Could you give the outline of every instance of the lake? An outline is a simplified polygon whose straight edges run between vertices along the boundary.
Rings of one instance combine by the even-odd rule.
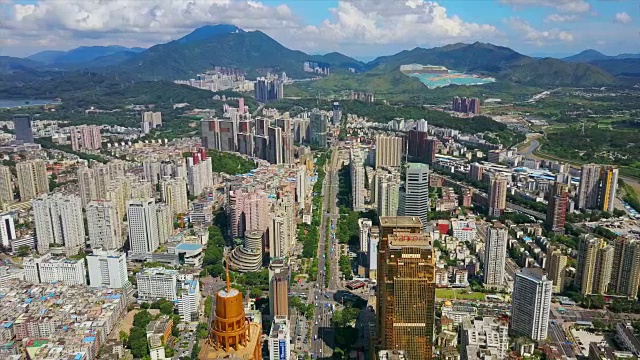
[[[35,99],[0,99],[0,108],[6,109],[13,108],[27,107],[36,106],[40,106],[50,104],[61,104],[53,100]]]

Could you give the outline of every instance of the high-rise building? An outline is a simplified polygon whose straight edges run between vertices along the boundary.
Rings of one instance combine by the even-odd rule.
[[[364,162],[361,150],[353,147],[350,152],[350,172],[351,176],[352,198],[352,206],[354,211],[364,211],[365,195],[366,190],[364,180],[365,175]]]
[[[416,163],[407,163],[406,174],[404,186],[404,191],[400,195],[400,203],[399,208],[402,216],[416,216],[421,220],[421,224],[426,227],[428,223],[429,203],[429,169],[428,165]]]
[[[8,205],[14,202],[14,195],[13,191],[14,187],[11,178],[11,172],[9,167],[0,165],[0,209],[4,209]]]
[[[381,349],[406,349],[408,359],[430,359],[433,354],[433,340],[435,320],[435,257],[431,239],[420,233],[422,225],[418,217],[381,217],[382,236],[378,251],[379,257],[377,277],[379,334]]]
[[[483,261],[484,269],[483,273],[484,279],[484,283],[487,287],[504,285],[506,253],[508,238],[508,232],[505,226],[499,222],[495,221],[487,230],[485,241],[484,262]]]
[[[339,102],[333,102],[332,109],[332,121],[334,126],[336,126],[340,125],[342,114],[341,108]]]
[[[370,279],[377,279],[378,259],[378,247],[380,239],[380,232],[379,227],[375,226],[370,229],[369,246],[367,257],[368,259],[368,275]]]
[[[12,116],[12,120],[14,124],[16,140],[23,143],[34,143],[34,140],[32,128],[32,116],[25,114],[16,114]]]
[[[630,299],[636,299],[638,294],[638,288],[640,284],[640,242],[636,240],[632,240],[625,237],[619,237],[615,240],[614,251],[614,261],[612,265],[612,269],[610,287],[610,292],[614,294],[627,296]]]
[[[614,207],[614,202],[618,181],[618,169],[611,166],[602,166],[594,164],[584,164],[582,168],[578,193],[578,209],[595,209],[612,212]]]
[[[212,149],[220,151],[236,151],[237,147],[236,145],[238,132],[236,124],[231,119],[206,118],[201,120],[202,145],[207,149]],[[265,136],[266,134],[266,128],[265,130]]]
[[[260,230],[265,231],[269,225],[269,205],[267,193],[259,189],[240,188],[229,192],[229,207],[228,205],[231,235],[235,238],[242,237],[245,231],[256,230]]]
[[[359,251],[365,253],[369,251],[369,244],[370,231],[372,227],[372,220],[365,218],[358,219],[359,233],[359,242],[360,244]]]
[[[32,160],[28,161],[23,161],[16,163],[16,168],[20,198],[21,201],[28,201],[38,196],[49,192],[49,183],[45,163],[41,160]]]
[[[469,178],[472,181],[482,181],[483,179],[484,171],[484,167],[480,164],[476,162],[470,165]]]
[[[319,148],[327,148],[327,126],[328,118],[327,114],[316,109],[314,109],[310,116],[309,130],[310,140],[310,145]]]
[[[136,279],[138,294],[138,299],[145,301],[152,301],[163,298],[170,301],[174,301],[178,299],[177,295],[178,289],[178,281],[177,279],[180,271],[162,268],[145,268],[136,274]]]
[[[480,100],[477,98],[467,98],[465,97],[461,98],[457,96],[453,98],[452,105],[452,111],[455,112],[467,113],[478,114],[480,113]]]
[[[552,249],[548,254],[550,253],[547,258],[549,263],[548,270],[549,277],[553,284],[553,293],[559,293],[564,290],[565,278],[565,272],[567,267],[568,257],[562,253],[559,249]]]
[[[96,185],[96,176],[94,170],[87,167],[79,167],[77,173],[78,185],[83,207],[88,205],[89,201],[98,200]]]
[[[397,216],[398,214],[400,190],[400,181],[398,173],[381,173],[376,175],[375,180],[376,184],[375,189],[375,200],[379,216]]]
[[[540,268],[523,268],[515,274],[514,287],[512,298],[512,305],[510,326],[512,333],[527,336],[535,341],[544,341],[547,337],[552,290],[553,283]]]
[[[268,147],[267,160],[269,163],[278,165],[283,163],[283,146],[282,129],[278,127],[269,126],[267,130],[268,136]]]
[[[172,235],[173,231],[173,217],[169,205],[162,203],[157,203],[156,206],[157,226],[158,232],[158,240],[160,245],[165,244]]]
[[[256,79],[254,90],[255,88],[255,96],[257,102],[266,103],[280,99],[284,98],[284,82],[276,77],[267,76],[266,78],[262,77]]]
[[[402,157],[404,153],[404,141],[402,137],[391,136],[377,135],[375,139],[376,144],[375,155],[375,168],[378,169],[382,167],[390,167],[395,168],[400,167],[402,161]]]
[[[272,325],[268,340],[269,354],[269,360],[291,360],[290,347],[291,342],[290,339],[290,324],[288,318],[285,316],[275,316]]]
[[[116,289],[127,288],[131,285],[128,279],[128,274],[126,256],[124,252],[111,250],[93,249],[93,253],[87,256],[87,262],[89,277],[89,286],[94,287],[103,287]]]
[[[102,139],[100,131],[102,127],[95,125],[81,125],[81,126],[70,127],[70,138],[71,142],[72,150],[76,151],[87,150],[96,150],[102,148]]]
[[[108,250],[113,250],[122,248],[123,242],[121,218],[118,217],[116,208],[113,202],[98,200],[92,201],[86,206],[86,212],[88,227],[89,245],[92,249],[101,248]]]
[[[601,168],[600,175],[601,182],[600,189],[600,194],[598,204],[600,210],[604,211],[613,212],[614,208],[614,202],[616,197],[618,182],[618,169],[611,166],[606,166]]]
[[[65,255],[76,255],[85,245],[85,229],[81,201],[79,197],[75,195],[64,195],[60,193],[56,193],[51,195],[43,195],[35,199],[32,204],[33,208],[37,240],[37,249],[40,254],[49,253],[51,244],[57,248],[63,248]]]
[[[251,231],[246,231],[244,235],[244,240],[242,246],[235,247],[228,259],[230,267],[239,272],[251,272],[259,270],[261,268],[263,261],[263,240],[264,232],[260,230],[255,230]]]
[[[499,174],[491,178],[490,182],[489,201],[489,215],[495,217],[500,217],[506,208],[507,180],[507,178],[501,174]]]
[[[188,208],[187,185],[184,179],[178,178],[163,178],[160,183],[161,197],[162,201],[169,205],[172,216],[180,213],[184,213],[188,212]]]
[[[279,259],[287,257],[289,254],[291,246],[293,246],[293,232],[288,225],[290,220],[291,215],[280,211],[279,208],[271,219],[269,229],[269,254],[271,259]]]
[[[153,129],[158,128],[162,126],[162,116],[161,112],[143,112],[141,115],[141,129],[144,134],[148,134],[152,128]]]
[[[565,224],[568,205],[568,186],[563,184],[556,183],[553,193],[550,196],[547,209],[546,220],[547,229],[550,231],[563,234],[565,230],[564,228]]]
[[[156,204],[153,198],[147,199],[133,199],[127,202],[127,216],[129,227],[129,237],[131,252],[137,254],[153,253],[159,246]]]
[[[6,249],[11,248],[11,242],[16,239],[16,231],[14,222],[14,218],[12,213],[5,213],[0,215],[0,238],[2,246]]]
[[[189,193],[194,196],[200,196],[205,190],[213,187],[213,179],[211,159],[206,155],[206,149],[201,148],[199,151],[193,153],[192,156],[187,158],[186,161],[188,185]]]
[[[607,291],[612,272],[614,253],[614,248],[608,245],[603,239],[587,234],[581,236],[578,248],[578,263],[574,283],[580,286],[581,294],[585,295],[598,294],[605,294]]]
[[[288,297],[289,291],[289,285],[290,277],[289,268],[282,259],[278,259],[271,262],[269,266],[269,298],[270,314],[273,316],[283,316],[288,317],[289,313],[289,301]]]
[[[182,283],[182,293],[178,301],[178,311],[182,321],[189,322],[198,321],[198,314],[200,306],[201,293],[200,292],[199,281],[195,279],[187,280]]]

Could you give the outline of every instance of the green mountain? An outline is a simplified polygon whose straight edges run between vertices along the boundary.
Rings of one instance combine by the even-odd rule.
[[[496,73],[509,67],[522,65],[536,60],[516,52],[508,48],[484,43],[477,42],[472,44],[468,44],[458,43],[430,49],[418,48],[408,51],[403,51],[397,54],[378,58],[367,64],[367,68],[379,70],[390,70],[398,68],[402,65],[415,63],[426,65],[441,65],[454,70],[462,70],[467,71]]]
[[[610,59],[600,60],[589,62],[593,65],[609,73],[617,76],[640,77],[640,58],[626,58],[624,59]]]
[[[560,59],[567,62],[586,63],[597,60],[601,60],[609,58],[609,56],[603,54],[595,50],[591,49],[587,49],[577,54],[567,57]]]
[[[417,48],[410,51],[404,51],[394,55],[377,59],[366,65],[374,71],[386,71],[397,68],[401,65],[415,63],[426,65],[442,65],[450,69],[489,75],[496,77],[500,81],[507,81],[532,86],[556,86],[561,85],[580,86],[609,85],[617,82],[612,75],[593,65],[578,63],[570,63],[551,58],[537,59],[523,55],[505,47],[477,42],[473,44],[456,44],[430,49]]]
[[[58,66],[62,66],[66,64],[77,64],[90,62],[99,58],[122,52],[138,53],[145,50],[141,48],[128,48],[120,46],[83,46],[67,51],[52,51],[48,50],[36,53],[26,58],[28,59],[41,62],[48,64],[54,64]]]
[[[591,64],[575,63],[568,63],[561,60],[549,58],[545,58],[516,67],[512,67],[500,74],[501,79],[517,83],[535,86],[590,86],[611,85],[616,83],[615,77],[609,73]]]
[[[168,80],[192,78],[198,73],[211,69],[215,66],[239,68],[248,73],[250,77],[263,75],[269,72],[285,72],[290,76],[296,78],[310,77],[314,75],[303,71],[303,61],[312,60],[328,63],[333,66],[342,67],[353,64],[360,64],[357,60],[339,54],[317,55],[313,56],[300,51],[288,49],[262,32],[258,31],[247,32],[243,31],[233,31],[225,33],[217,32],[209,37],[202,35],[190,36],[164,44],[156,45],[132,58],[124,61],[113,68],[117,72],[126,73],[136,78],[153,80],[160,79]]]

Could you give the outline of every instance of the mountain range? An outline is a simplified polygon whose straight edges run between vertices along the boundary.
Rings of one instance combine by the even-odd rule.
[[[285,47],[261,31],[247,31],[232,25],[213,25],[200,27],[182,38],[145,49],[114,46],[94,47],[83,47],[64,52],[60,51],[43,51],[25,58],[0,57],[0,82],[24,83],[36,79],[56,78],[61,71],[87,71],[108,75],[116,75],[118,79],[131,81],[189,79],[202,72],[217,66],[243,69],[250,79],[271,72],[285,72],[291,78],[309,78],[317,75],[303,71],[303,63],[307,60],[330,64],[332,75],[318,81],[334,87],[339,83],[348,84],[355,90],[367,90],[367,86],[389,80],[388,90],[401,89],[407,91],[416,89],[417,81],[401,74],[398,70],[400,65],[413,63],[445,66],[451,69],[496,77],[498,81],[540,87],[565,85],[578,86],[596,86],[617,84],[622,77],[640,77],[640,54],[626,54],[610,57],[591,49],[563,59],[544,58],[538,59],[521,54],[509,48],[480,42],[469,44],[459,43],[428,49],[419,47],[389,56],[383,56],[366,63],[336,52],[323,55],[312,55]],[[348,70],[355,70],[358,74],[351,74]]]

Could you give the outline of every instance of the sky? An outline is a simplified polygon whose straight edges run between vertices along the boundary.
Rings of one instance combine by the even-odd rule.
[[[111,45],[147,47],[181,37],[200,26],[215,24],[234,24],[246,30],[261,30],[287,47],[315,54],[336,51],[362,59],[391,54],[418,46],[427,48],[460,42],[470,43],[480,41],[509,47],[524,54],[536,56],[566,56],[591,48],[610,55],[622,53],[640,53],[640,0],[447,0],[437,1],[411,0],[80,0],[0,0],[0,56],[26,56],[42,50],[67,50],[80,46]]]

